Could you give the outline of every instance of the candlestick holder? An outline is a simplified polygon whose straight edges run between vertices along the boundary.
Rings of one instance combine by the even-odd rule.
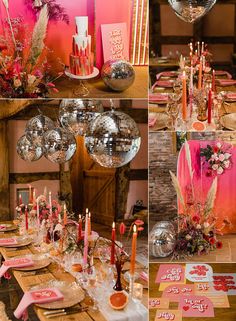
[[[135,275],[133,274],[131,275],[130,275],[129,290],[130,297],[133,298],[134,290]]]
[[[122,291],[123,289],[121,279],[121,275],[123,266],[123,262],[119,261],[116,261],[116,265],[115,263],[116,269],[116,282],[113,288],[116,291]]]

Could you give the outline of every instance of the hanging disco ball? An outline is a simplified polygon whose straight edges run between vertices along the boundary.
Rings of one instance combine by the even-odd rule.
[[[60,105],[59,112],[59,119],[62,126],[63,127],[71,132],[76,136],[80,135],[81,136],[85,135],[89,122],[95,119],[99,114],[103,112],[103,107],[100,101],[93,100],[71,99],[63,99]]]
[[[129,116],[122,112],[115,111],[111,111],[105,112],[100,115],[93,121],[89,124],[85,140],[85,144],[88,152],[92,159],[104,167],[113,168],[121,167],[128,163],[135,157],[139,150],[141,141],[139,130],[134,120]]]
[[[135,79],[135,72],[133,66],[128,62],[124,60],[109,60],[103,65],[101,73],[101,77],[106,85],[112,90],[120,92],[125,90],[129,88],[133,83]]]
[[[18,140],[17,145],[17,152],[20,157],[25,161],[27,161],[31,162],[39,160],[43,155],[44,153],[43,147],[39,144],[38,143],[34,143],[31,141],[24,135]]]
[[[173,9],[178,17],[186,22],[192,23],[204,16],[205,14],[209,12],[216,2],[216,0],[168,0],[168,1],[170,5]]]
[[[43,115],[39,115],[35,117],[34,117],[27,122],[25,132],[26,137],[31,141],[35,143],[42,144],[43,144],[43,136],[45,132],[49,130],[54,128],[54,124],[53,121],[49,118]]]
[[[173,253],[175,247],[176,241],[176,234],[175,229],[172,223],[170,222],[162,221],[155,224],[155,225],[152,230],[149,237],[149,245],[150,255],[155,256],[153,257],[163,258],[167,257]]]
[[[61,164],[66,162],[70,160],[74,154],[76,150],[76,141],[74,135],[70,132],[62,128],[54,128],[54,129],[47,131],[44,135],[44,139],[45,157],[52,162],[55,163]]]

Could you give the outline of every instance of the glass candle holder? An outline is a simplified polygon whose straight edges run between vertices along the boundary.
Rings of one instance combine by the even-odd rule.
[[[133,296],[132,296],[135,301],[140,302],[142,301],[143,295],[143,285],[139,283],[134,283],[133,286]]]

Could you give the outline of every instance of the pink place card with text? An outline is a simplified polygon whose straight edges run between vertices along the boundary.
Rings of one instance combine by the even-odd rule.
[[[169,307],[169,299],[167,298],[149,298],[149,309],[168,309]]]
[[[213,304],[210,299],[204,296],[181,296],[179,304],[179,308],[180,310],[181,308],[183,317],[214,317],[214,309]]]
[[[208,282],[212,281],[213,274],[213,270],[211,266],[207,264],[201,263],[197,263],[193,264],[186,264],[186,279],[192,282]]]
[[[0,246],[14,245],[18,243],[17,242],[16,239],[12,238],[4,238],[0,239]]]
[[[158,310],[156,313],[155,321],[160,321],[158,320],[167,321],[182,321],[182,314],[181,310],[173,310],[165,309],[167,310],[162,309],[164,310]]]
[[[171,285],[164,289],[162,296],[163,298],[167,298],[171,301],[174,302],[179,302],[181,296],[194,295],[194,285],[192,284],[177,284],[175,285]]]
[[[42,289],[44,290],[32,291],[31,293],[33,300],[37,301],[38,300],[47,299],[45,300],[49,299],[51,300],[55,298],[58,298],[58,294],[55,291],[47,289]]]
[[[209,298],[212,302],[214,307],[217,308],[229,308],[230,306],[227,294],[216,291],[213,286],[212,283],[200,282],[198,283],[194,283],[194,294],[198,296],[205,296]]]
[[[102,38],[103,50],[104,62],[111,60],[122,59],[129,60],[129,46],[128,42],[127,25],[126,23],[115,23],[113,24],[105,24],[101,25]]]
[[[174,283],[172,284],[179,283],[185,283],[185,271],[184,267],[178,264],[161,264],[158,271],[155,283]]]

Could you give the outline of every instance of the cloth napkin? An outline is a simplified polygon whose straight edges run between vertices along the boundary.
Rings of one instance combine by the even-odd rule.
[[[167,94],[157,93],[155,94],[149,94],[149,101],[158,102],[164,101],[168,101],[168,96]]]
[[[152,93],[156,87],[160,87],[169,88],[173,87],[173,82],[174,84],[173,80],[164,80],[166,81],[162,80],[164,81],[158,80],[160,81],[156,81],[152,87]]]
[[[236,80],[230,79],[218,79],[217,81],[219,85],[223,87],[225,86],[229,86],[236,85]]]
[[[14,238],[1,238],[0,241],[0,246],[16,245],[17,244],[17,240]]]
[[[144,321],[148,320],[148,311],[146,307],[141,303],[137,302],[137,303],[130,299],[128,305],[122,310],[113,310],[108,304],[99,306],[100,309],[102,313],[107,320],[108,321],[134,321],[132,320],[139,321]]]
[[[226,98],[231,100],[236,101],[236,93],[227,93],[226,96]]]
[[[25,312],[30,305],[35,303],[39,303],[44,304],[42,303],[47,303],[59,300],[61,300],[65,297],[63,295],[58,289],[54,288],[46,288],[44,289],[37,290],[26,292],[24,294],[17,308],[14,312],[14,316],[18,319],[20,319],[25,313]]]
[[[0,269],[0,278],[6,273],[9,268],[20,267],[24,267],[33,266],[34,264],[33,260],[29,258],[18,258],[20,259],[12,258],[14,259],[5,260],[2,265]]]
[[[141,272],[140,274],[140,278],[146,282],[148,282],[148,274],[145,272]]]
[[[0,230],[5,230],[6,228],[6,226],[0,225]]]
[[[232,79],[232,76],[229,72],[221,70],[219,70],[215,71],[215,73],[216,77],[218,75],[219,76],[226,75],[228,79]]]
[[[149,118],[148,123],[149,127],[153,127],[156,123],[157,119],[157,117],[153,116],[149,116]]]
[[[156,75],[156,80],[158,80],[162,77],[174,77],[178,76],[178,73],[175,71],[167,71],[159,73]]]

